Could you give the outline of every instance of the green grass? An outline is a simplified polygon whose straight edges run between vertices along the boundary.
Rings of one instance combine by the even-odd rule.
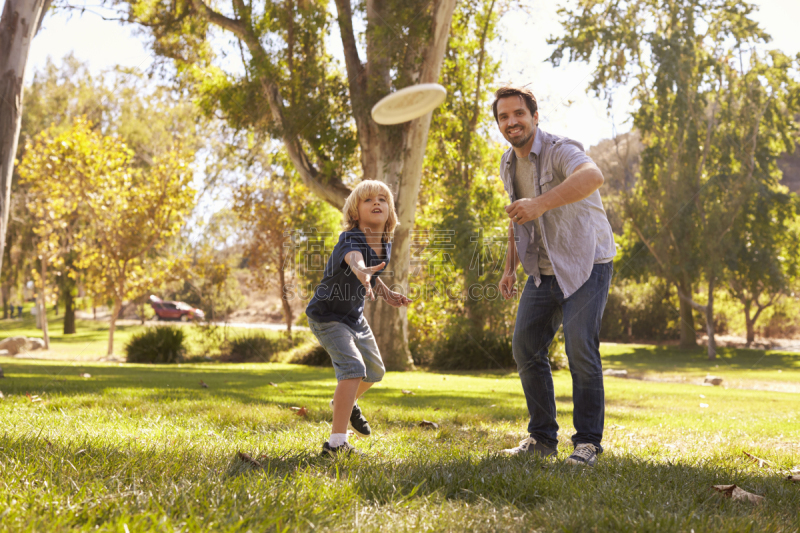
[[[746,349],[718,348],[717,358],[712,362],[707,359],[705,347],[691,350],[682,350],[672,346],[664,346],[617,344],[601,344],[601,350],[605,367],[609,368],[626,369],[632,377],[655,380],[700,382],[709,374],[722,377],[724,387],[800,392],[800,353]]]
[[[5,399],[0,401],[0,531],[198,531],[425,530],[448,531],[800,531],[800,487],[785,480],[784,470],[800,465],[800,396],[791,393],[607,378],[606,450],[593,470],[563,466],[572,431],[569,371],[556,372],[555,383],[561,430],[559,461],[500,457],[496,452],[522,438],[528,417],[516,373],[390,373],[360,402],[376,436],[354,441],[368,456],[332,461],[317,456],[330,430],[330,400],[335,384],[332,370],[279,364],[188,364],[165,367],[119,364],[50,362],[0,358],[6,377],[0,383]],[[607,363],[639,372],[706,374],[710,367],[701,354],[675,354],[655,348],[614,346]],[[764,382],[780,368],[796,377],[798,356],[768,354],[769,365],[748,369],[762,352],[734,352],[710,368],[731,378],[753,372]],[[721,498],[710,485],[734,483],[767,499],[760,507]],[[255,468],[235,458],[240,450],[260,459],[264,468]],[[744,456],[745,451],[773,462],[776,467],[760,468]],[[438,422],[438,430],[418,427],[422,419]],[[291,407],[308,407],[308,415],[300,418]]]
[[[76,320],[76,334],[63,335],[63,312],[56,316],[52,308],[48,312],[48,331],[50,339],[50,349],[45,355],[41,352],[33,352],[29,355],[50,359],[92,361],[107,357],[109,321]],[[219,355],[219,343],[208,337],[208,332],[202,331],[192,324],[182,324],[178,322],[165,322],[159,324],[170,324],[176,327],[185,327],[187,332],[187,344],[190,355]],[[35,326],[35,318],[30,315],[30,304],[27,304],[23,319],[0,319],[0,339],[15,336],[42,338],[42,331]],[[125,345],[132,336],[151,326],[116,324],[114,340],[114,352],[118,358],[125,358]],[[227,327],[226,332],[228,337],[252,333],[257,330]],[[284,336],[282,331],[263,330],[264,335],[278,338]]]

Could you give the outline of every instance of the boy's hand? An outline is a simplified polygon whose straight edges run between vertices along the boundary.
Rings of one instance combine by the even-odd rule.
[[[364,286],[366,290],[365,296],[369,298],[371,301],[375,301],[375,294],[372,289],[371,283],[371,279],[374,274],[379,271],[385,266],[385,262],[384,262],[372,267],[360,266],[362,265],[351,266],[354,273]]]
[[[406,306],[412,302],[412,300],[401,294],[390,290],[387,288],[385,288],[379,292],[379,296],[390,305],[394,307],[399,307]]]

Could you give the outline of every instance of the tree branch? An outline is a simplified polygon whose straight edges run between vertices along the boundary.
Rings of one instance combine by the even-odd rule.
[[[272,117],[280,132],[283,143],[292,162],[305,185],[321,198],[337,208],[341,208],[350,191],[343,183],[339,176],[322,176],[313,165],[302,146],[298,135],[294,133],[285,120],[284,107],[284,100],[276,83],[262,71],[260,75],[260,84],[269,106]],[[231,19],[215,11],[199,0],[192,0],[196,10],[210,22],[231,32],[244,42],[257,65],[269,64],[268,55],[251,25],[246,24],[249,20],[249,11],[242,0],[233,0],[234,6],[239,16],[245,18]]]
[[[196,11],[208,21],[233,33],[238,37],[244,40],[245,38],[245,28],[241,20],[229,18],[215,11],[207,5],[201,0],[192,0],[192,3]]]
[[[352,9],[350,4],[350,0],[336,0],[339,28],[342,42],[349,85],[352,102],[362,98],[366,87],[364,75],[365,73],[365,68],[359,56],[353,29],[352,18]]]

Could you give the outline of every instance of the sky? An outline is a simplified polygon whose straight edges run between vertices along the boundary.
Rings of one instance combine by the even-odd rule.
[[[502,60],[501,80],[523,85],[529,83],[539,102],[541,125],[545,130],[574,138],[589,147],[604,139],[629,130],[631,125],[627,121],[629,95],[617,94],[611,118],[604,102],[588,94],[586,90],[591,68],[584,64],[565,64],[555,68],[544,62],[552,50],[546,41],[548,36],[559,33],[561,28],[556,13],[558,2],[531,2],[530,16],[511,15],[502,21],[501,31],[506,45],[492,49]],[[95,72],[116,65],[146,69],[153,61],[144,36],[137,36],[135,28],[103,19],[92,13],[51,12],[44,19],[42,29],[33,41],[26,73],[26,82],[31,79],[34,72],[45,65],[48,57],[57,62],[71,52]],[[793,55],[800,53],[800,39],[797,35],[797,22],[800,18],[800,0],[757,0],[760,10],[754,17],[773,38],[771,46]],[[334,55],[340,55],[333,41],[331,49]],[[232,64],[230,70],[239,70],[241,66]]]

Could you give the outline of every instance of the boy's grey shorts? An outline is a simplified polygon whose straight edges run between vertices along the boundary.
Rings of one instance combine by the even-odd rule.
[[[338,381],[363,377],[365,382],[380,382],[385,374],[385,368],[373,334],[366,320],[363,315],[354,329],[342,322],[317,322],[308,317],[308,322],[311,330],[331,357],[335,372]]]

